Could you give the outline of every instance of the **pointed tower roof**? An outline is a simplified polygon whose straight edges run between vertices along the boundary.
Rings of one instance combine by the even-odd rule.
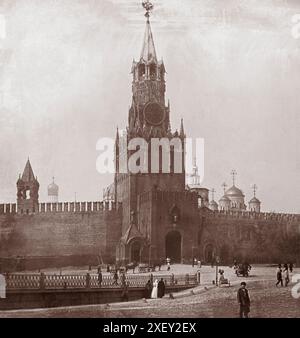
[[[143,46],[141,54],[141,60],[145,61],[145,62],[149,63],[152,61],[156,63],[157,63],[157,58],[156,53],[153,36],[152,34],[150,22],[149,17],[147,17],[146,27],[144,39]]]
[[[181,119],[180,134],[181,137],[184,137],[185,136],[184,131],[183,119]]]
[[[23,172],[22,179],[25,182],[30,182],[35,181],[34,173],[33,172],[29,158],[28,159]]]

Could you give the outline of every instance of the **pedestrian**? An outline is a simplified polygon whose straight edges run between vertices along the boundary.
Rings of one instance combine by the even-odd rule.
[[[153,289],[153,283],[154,285],[153,278],[153,274],[150,274],[150,277],[151,289]]]
[[[151,298],[152,286],[152,284],[150,280],[149,279],[145,286],[145,290],[144,297],[147,299]]]
[[[123,286],[121,298],[122,298],[122,301],[124,301],[128,302],[129,298],[129,283],[125,283]]]
[[[277,279],[276,288],[280,283],[282,287],[283,285],[282,273],[281,264],[279,264],[277,270]]]
[[[98,283],[99,287],[101,287],[102,281],[102,274],[101,270],[102,269],[98,270]]]
[[[201,260],[198,260],[198,268],[201,268],[202,267],[202,263]]]
[[[289,263],[289,269],[292,274],[293,271],[293,263]]]
[[[284,268],[285,266],[285,268],[283,272],[285,281],[285,287],[287,287],[290,281],[289,275],[289,271],[288,264],[285,264]]]
[[[242,282],[240,287],[237,293],[237,296],[238,302],[240,306],[240,318],[248,318],[248,314],[250,313],[250,299],[248,290],[246,288],[246,282]]]
[[[121,284],[123,287],[126,283],[126,277],[124,271],[121,275],[120,280],[121,278]]]
[[[158,283],[158,298],[163,298],[165,294],[165,284],[163,278],[161,278],[161,279]]]
[[[118,285],[118,277],[119,279],[117,271],[117,269],[114,273],[113,278],[114,282],[113,280],[113,285]]]
[[[151,298],[154,299],[158,298],[158,280],[156,279],[153,285],[153,288],[151,294]]]
[[[167,271],[170,271],[171,265],[170,267],[170,262],[168,262],[167,265]]]

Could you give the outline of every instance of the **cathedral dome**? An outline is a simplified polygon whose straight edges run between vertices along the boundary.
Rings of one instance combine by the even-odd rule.
[[[218,201],[221,202],[230,202],[230,199],[225,195]]]
[[[253,197],[249,202],[249,203],[254,204],[260,204],[261,202],[255,197]]]
[[[236,197],[244,197],[244,196],[243,192],[234,185],[232,187],[228,189],[225,193],[225,196]]]
[[[209,209],[211,209],[213,211],[217,211],[218,209],[218,204],[213,200],[211,201],[210,201],[209,205]]]
[[[59,188],[57,184],[55,184],[54,179],[53,177],[53,181],[48,187],[48,196],[57,196],[58,194]]]

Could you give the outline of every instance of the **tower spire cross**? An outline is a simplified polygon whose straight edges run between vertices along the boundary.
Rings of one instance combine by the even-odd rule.
[[[214,188],[211,189],[212,196],[212,200],[214,200],[214,193],[216,192]]]
[[[152,3],[148,0],[146,0],[142,2],[142,5],[143,7],[146,11],[145,15],[149,21],[150,14],[154,7]]]
[[[222,185],[224,191],[224,195],[225,195],[226,189],[227,188],[227,184],[224,182]]]
[[[231,172],[232,177],[233,181],[233,185],[235,185],[235,181],[237,174],[236,170],[233,169]]]
[[[252,187],[254,195],[255,198],[256,196],[257,186],[255,183]]]

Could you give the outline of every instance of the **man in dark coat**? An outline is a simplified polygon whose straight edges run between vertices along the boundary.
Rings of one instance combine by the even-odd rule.
[[[98,270],[98,283],[99,287],[101,287],[102,281],[103,277],[102,279],[102,275],[101,268],[99,272]]]
[[[161,279],[158,283],[158,298],[162,298],[165,294],[165,284],[163,278],[161,278]]]
[[[128,302],[129,298],[129,283],[125,283],[123,286],[122,292],[121,296],[123,302],[124,301]]]
[[[242,282],[240,287],[237,293],[237,296],[238,302],[240,306],[240,318],[248,318],[248,315],[250,311],[250,299],[248,290],[246,288],[246,283],[244,282]]]
[[[151,297],[152,288],[152,284],[150,280],[149,279],[145,286],[145,293],[144,295],[146,299],[150,299]]]
[[[276,288],[280,283],[283,288],[282,270],[281,265],[281,264],[278,265],[276,276],[277,274],[277,279]]]

